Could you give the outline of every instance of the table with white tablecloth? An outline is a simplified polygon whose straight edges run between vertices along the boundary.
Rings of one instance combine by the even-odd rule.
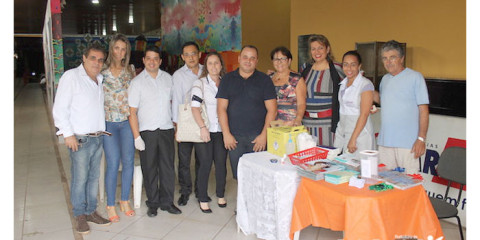
[[[289,161],[282,165],[279,157],[265,151],[261,152],[245,154],[240,158],[237,173],[238,177],[237,210],[236,220],[239,227],[245,234],[256,234],[257,238],[268,239],[279,239],[277,240],[289,239],[289,235],[292,212],[292,207],[300,180],[295,167],[291,165]],[[272,163],[270,159],[277,159],[277,163]]]

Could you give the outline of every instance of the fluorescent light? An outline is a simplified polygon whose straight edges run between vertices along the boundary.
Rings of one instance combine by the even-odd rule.
[[[95,4],[99,4],[99,0],[92,0],[92,3]]]
[[[134,23],[133,14],[133,3],[130,2],[129,5],[129,18],[128,22],[131,24],[132,23]]]
[[[104,20],[103,22],[102,26],[103,24],[102,31],[102,35],[106,35],[106,24]]]
[[[112,9],[113,14],[112,19],[113,24],[112,28],[113,29],[111,30],[116,32],[117,31],[116,18],[115,4],[114,6],[113,4]]]

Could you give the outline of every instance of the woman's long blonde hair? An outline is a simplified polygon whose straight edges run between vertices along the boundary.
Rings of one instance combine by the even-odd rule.
[[[133,71],[129,65],[130,58],[131,54],[131,45],[128,39],[125,35],[121,34],[117,34],[112,37],[112,38],[109,43],[109,50],[107,59],[105,62],[105,69],[109,68],[113,60],[113,50],[114,44],[118,41],[123,41],[126,45],[126,54],[124,59],[122,59],[121,64],[124,69],[125,72],[133,78],[135,76],[135,72]]]

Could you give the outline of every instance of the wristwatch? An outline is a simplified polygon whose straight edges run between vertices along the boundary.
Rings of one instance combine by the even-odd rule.
[[[419,135],[417,139],[423,142],[425,142],[425,140],[422,136],[421,138]]]

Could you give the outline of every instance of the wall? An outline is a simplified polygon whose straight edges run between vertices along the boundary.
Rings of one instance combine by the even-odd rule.
[[[247,44],[256,46],[259,51],[259,62],[256,68],[261,71],[265,71],[268,69],[273,69],[272,63],[270,59],[270,51],[276,47],[282,45],[288,47],[290,46],[290,0],[241,0],[242,22],[242,46]]]
[[[327,36],[331,44],[335,58],[340,61],[344,52],[355,49],[355,42],[387,41],[392,39],[407,43],[407,53],[406,66],[420,72],[426,77],[433,78],[466,79],[466,0],[455,1],[447,0],[404,0],[400,1],[388,0],[367,0],[363,1],[353,0],[299,0],[291,1],[290,36],[291,41],[290,48],[294,57],[292,68],[296,68],[297,64],[298,48],[297,40],[299,35],[318,33]]]

